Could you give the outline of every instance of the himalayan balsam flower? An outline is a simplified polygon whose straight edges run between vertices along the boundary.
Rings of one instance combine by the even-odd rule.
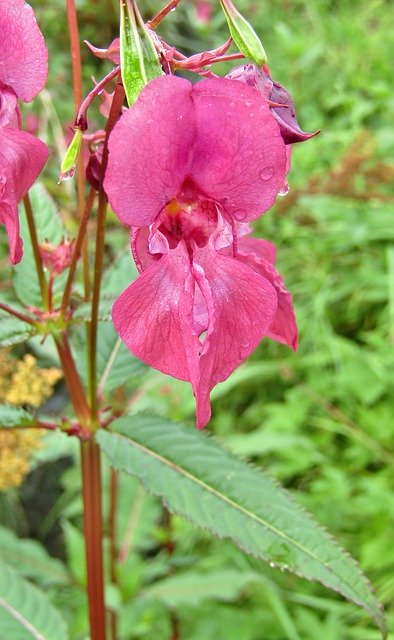
[[[18,204],[37,178],[47,160],[48,152],[46,145],[30,134],[20,130],[20,113],[17,100],[30,101],[41,91],[46,82],[48,70],[48,57],[43,37],[37,25],[32,8],[22,0],[10,0],[1,3],[0,10],[0,223],[5,225],[9,241],[11,263],[18,263],[22,257],[22,242],[19,231]]]
[[[268,242],[244,238],[250,229],[247,223],[257,218],[272,205],[285,180],[287,162],[286,146],[266,100],[253,88],[234,80],[214,77],[192,85],[186,80],[166,75],[150,82],[131,109],[122,116],[112,132],[109,143],[109,162],[105,182],[105,186],[111,205],[121,221],[132,227],[132,250],[141,275],[118,298],[113,307],[113,319],[117,331],[132,353],[151,366],[176,378],[191,382],[197,403],[197,427],[203,428],[211,417],[209,395],[214,385],[226,379],[267,334],[295,348],[297,337],[291,298],[274,266],[275,248]]]

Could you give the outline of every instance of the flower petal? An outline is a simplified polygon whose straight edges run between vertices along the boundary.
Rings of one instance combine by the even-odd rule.
[[[239,241],[237,259],[238,259],[270,282],[276,289],[278,300],[278,306],[277,311],[267,333],[268,337],[274,340],[287,345],[294,350],[297,350],[298,344],[298,334],[293,305],[292,296],[286,289],[282,278],[274,267],[276,249],[273,244],[265,240],[261,240],[252,238],[244,238]]]
[[[150,366],[176,378],[189,381],[196,385],[198,378],[198,361],[201,344],[193,329],[194,278],[191,271],[190,261],[185,244],[181,241],[176,249],[172,250],[142,273],[121,295],[114,304],[112,315],[115,328],[131,352]]]
[[[19,235],[18,203],[26,193],[37,178],[44,166],[48,156],[48,150],[45,144],[30,134],[13,128],[5,127],[0,127],[0,223],[5,224],[10,246],[10,259],[13,264],[19,263],[22,256],[22,242]]]
[[[163,76],[152,81],[144,88],[136,102],[120,119],[114,128],[109,141],[109,160],[105,180],[105,187],[111,206],[122,222],[131,226],[144,226],[152,223],[166,204],[176,196],[188,172],[195,130],[193,104],[191,98],[192,85],[187,80],[171,76]]]
[[[195,276],[206,302],[210,319],[208,330],[200,360],[200,378],[198,386],[194,389],[197,403],[197,427],[201,429],[207,424],[211,415],[209,393],[216,384],[225,380],[236,368],[256,347],[266,334],[275,315],[277,307],[277,297],[275,289],[266,279],[235,259],[221,254],[207,247],[197,253],[195,260]]]
[[[286,171],[286,157],[285,148],[278,125],[270,111],[267,101],[261,97],[254,88],[238,81],[225,78],[213,78],[196,83],[193,87],[192,97],[196,108],[197,131],[194,147],[194,153],[191,177],[200,190],[210,198],[221,203],[224,209],[238,221],[254,220],[271,207],[284,182]]]
[[[48,54],[42,34],[37,24],[32,8],[23,0],[8,0],[1,3],[0,12],[0,81],[10,86],[23,101],[29,102],[42,90],[46,82],[48,73]]]

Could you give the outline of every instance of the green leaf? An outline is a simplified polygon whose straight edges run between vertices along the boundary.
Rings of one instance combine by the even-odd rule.
[[[120,47],[121,69],[122,79],[129,107],[133,104],[141,91],[148,83],[151,80],[162,75],[162,70],[155,47],[147,29],[144,24],[134,0],[123,0],[120,4],[121,11],[120,22]]]
[[[66,584],[70,582],[70,577],[68,572],[64,565],[58,560],[50,556],[42,545],[35,540],[19,538],[12,530],[5,527],[0,526],[0,556],[7,559],[7,563],[15,568],[19,574],[38,581],[43,584]]]
[[[11,405],[0,405],[0,428],[30,427],[37,425],[37,419],[31,414],[25,410],[23,408]]]
[[[84,556],[84,539],[80,530],[67,520],[64,519],[62,523],[67,553],[68,565],[73,575],[79,584],[86,585],[86,574],[85,563],[80,561]]]
[[[52,605],[44,593],[21,577],[15,570],[0,560],[0,620],[1,638],[5,640],[67,640],[68,636],[65,622],[59,611]]]
[[[229,602],[236,600],[251,584],[259,582],[260,578],[256,572],[246,571],[238,571],[227,569],[203,573],[191,572],[166,578],[155,583],[142,591],[139,596],[144,599],[157,600],[170,608],[176,608],[184,606],[199,606],[202,602],[215,600]]]
[[[12,317],[8,314],[0,314],[0,348],[3,348],[24,342],[37,333],[35,327],[14,317]]]
[[[220,0],[222,8],[226,18],[231,36],[239,49],[246,57],[253,61],[256,65],[261,66],[267,63],[267,57],[261,41],[252,27],[238,11],[231,0]]]
[[[363,608],[373,617],[385,636],[385,623],[383,614],[370,585],[355,562],[302,508],[295,504],[289,494],[279,487],[273,480],[220,447],[216,442],[205,435],[159,418],[148,416],[118,419],[111,426],[112,432],[101,430],[97,436],[98,442],[116,468],[138,477],[149,491],[161,497],[170,510],[183,516],[198,526],[208,529],[220,538],[229,538],[246,552],[269,562],[270,566],[289,570],[300,576],[320,582]]]
[[[40,308],[42,304],[41,292],[38,279],[24,208],[21,204],[19,213],[21,233],[23,240],[23,259],[13,270],[13,282],[15,293],[24,306],[28,305]],[[47,240],[53,244],[60,243],[65,233],[55,203],[42,184],[37,183],[30,189],[29,193],[36,225],[39,244]],[[57,301],[63,289],[66,271],[55,280],[54,287],[54,300]]]

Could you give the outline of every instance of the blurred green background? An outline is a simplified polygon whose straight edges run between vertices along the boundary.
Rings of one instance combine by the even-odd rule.
[[[320,136],[293,148],[290,192],[254,225],[256,235],[274,241],[278,248],[278,268],[294,298],[300,336],[298,353],[265,340],[246,364],[213,392],[213,418],[208,429],[230,449],[271,473],[359,560],[385,606],[393,629],[394,571],[394,227],[393,222],[394,140],[393,117],[394,4],[380,0],[237,0],[237,6],[253,25],[264,43],[272,76],[293,94],[301,127],[308,131],[322,129]],[[170,638],[168,607],[177,613],[182,640],[378,640],[379,634],[365,615],[324,588],[277,571],[247,557],[229,543],[215,540],[177,518],[172,521],[175,550],[170,560],[161,547],[167,531],[161,507],[129,478],[123,485],[120,525],[132,550],[121,574],[120,591],[109,594],[113,606],[121,609],[122,640]],[[50,50],[51,74],[45,94],[30,108],[39,115],[41,132],[53,145],[52,161],[45,177],[46,186],[59,201],[66,216],[73,204],[70,195],[55,184],[65,122],[72,122],[73,104],[64,1],[31,0]],[[83,581],[77,466],[69,466],[62,478],[63,491],[35,531],[38,538],[59,536],[56,553],[68,557],[74,582]],[[229,37],[218,0],[212,0],[212,17],[207,23],[198,17],[196,1],[184,0],[158,30],[167,42],[187,54],[215,47]],[[153,372],[141,372],[142,393],[135,396],[130,413],[148,408],[193,425],[194,402],[188,386]],[[117,35],[117,2],[113,0],[79,0],[81,37],[103,48]],[[74,586],[52,586],[54,597],[67,615],[73,640],[86,637],[83,591]],[[26,489],[6,497],[7,526],[30,532]],[[112,216],[109,220],[108,260],[122,252],[128,262],[127,233]],[[100,78],[110,63],[100,63],[84,50],[84,91],[91,87],[90,75]],[[172,591],[155,586],[156,580],[168,574],[169,566],[180,581]],[[141,0],[140,7],[147,20],[163,5],[156,1]],[[41,461],[61,455],[58,443],[48,441],[49,453],[40,452]],[[55,470],[41,471],[49,487]],[[217,73],[226,73],[232,65],[217,67]],[[61,534],[51,527],[61,522]]]

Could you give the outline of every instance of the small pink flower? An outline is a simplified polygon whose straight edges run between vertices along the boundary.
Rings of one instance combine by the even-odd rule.
[[[212,19],[213,9],[212,2],[209,0],[197,0],[197,5],[196,9],[197,17],[200,22],[204,24],[208,24]]]
[[[48,67],[48,56],[43,37],[36,22],[33,11],[24,0],[9,0],[2,3],[0,9],[0,223],[5,225],[9,240],[11,261],[14,265],[22,259],[22,241],[19,234],[18,203],[24,196],[39,175],[47,159],[48,153],[46,145],[31,135],[20,130],[20,114],[17,98],[29,103],[41,91],[47,79]]]
[[[210,391],[217,383],[225,380],[267,334],[294,347],[297,341],[291,299],[274,267],[274,248],[268,243],[242,239],[247,224],[239,224],[257,218],[272,205],[285,180],[287,160],[285,147],[279,128],[267,104],[255,89],[232,80],[216,78],[202,81],[193,86],[186,80],[166,75],[149,83],[131,109],[122,116],[112,132],[109,143],[109,161],[104,185],[112,207],[122,221],[132,227],[132,250],[141,275],[116,301],[113,308],[113,319],[117,331],[132,353],[150,365],[174,377],[191,382],[197,402],[197,427],[203,428],[210,419]]]
[[[47,241],[41,244],[39,248],[41,257],[43,264],[50,272],[53,276],[57,276],[70,266],[73,253],[73,240],[64,239],[57,245],[53,245]]]

